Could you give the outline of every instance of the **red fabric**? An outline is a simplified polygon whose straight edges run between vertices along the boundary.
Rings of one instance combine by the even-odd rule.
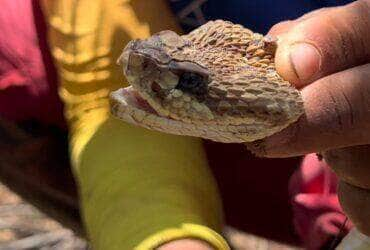
[[[0,15],[0,34],[2,34],[0,41],[0,116],[15,121],[20,121],[32,119],[36,119],[45,123],[64,126],[64,121],[62,111],[62,104],[58,97],[56,89],[57,78],[47,46],[46,39],[46,29],[40,9],[36,1],[26,0],[10,0],[1,2]]]
[[[325,162],[319,160],[315,154],[309,154],[304,159],[299,169],[295,172],[291,178],[289,188],[291,194],[292,200],[294,224],[297,232],[308,249],[319,249],[335,236],[339,234],[346,218],[340,206],[336,190],[338,181],[336,176]],[[352,222],[346,222],[343,233],[347,233],[352,226]]]
[[[290,177],[300,164],[301,158],[273,159],[259,158],[250,153],[243,144],[227,144],[205,141],[205,146],[210,166],[218,183],[219,188],[223,203],[226,223],[243,231],[271,239],[284,242],[293,243],[300,243],[294,230],[290,199],[288,192],[288,185]]]

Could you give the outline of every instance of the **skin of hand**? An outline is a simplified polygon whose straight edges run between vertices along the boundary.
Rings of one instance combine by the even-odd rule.
[[[162,246],[157,249],[160,250],[183,250],[187,249],[198,250],[214,250],[214,248],[210,246],[206,243],[195,239],[181,239],[179,240],[173,241]]]
[[[298,121],[282,131],[270,137],[256,143],[248,144],[248,148],[259,156],[268,157],[285,157],[296,156],[314,152],[323,152],[324,158],[339,176],[340,180],[338,192],[342,207],[358,229],[370,237],[370,144],[370,98],[370,0],[360,0],[344,6],[321,9],[307,14],[296,20],[283,22],[276,25],[268,33],[277,37],[279,45],[275,57],[276,68],[280,75],[301,90],[304,103],[305,113]]]

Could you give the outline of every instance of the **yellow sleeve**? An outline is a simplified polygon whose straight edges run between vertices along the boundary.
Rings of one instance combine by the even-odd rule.
[[[193,237],[207,241],[217,249],[228,249],[227,245],[219,233],[222,221],[222,212],[215,182],[208,168],[201,141],[193,138],[162,134],[129,125],[110,117],[109,112],[108,93],[125,84],[121,69],[115,63],[122,49],[129,40],[136,38],[144,38],[155,32],[165,29],[178,29],[164,0],[137,1],[123,0],[44,0],[43,5],[49,27],[49,38],[50,46],[60,77],[60,95],[65,104],[65,115],[69,123],[71,156],[74,174],[79,185],[82,212],[88,234],[94,248],[99,250],[122,249],[152,249],[161,244],[178,238]]]

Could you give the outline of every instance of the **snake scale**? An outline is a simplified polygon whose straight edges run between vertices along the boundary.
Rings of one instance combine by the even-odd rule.
[[[251,142],[271,135],[281,130],[297,120],[303,114],[303,102],[299,92],[288,82],[282,79],[275,70],[274,55],[278,43],[274,38],[256,33],[240,25],[221,20],[209,22],[189,33],[181,36],[171,31],[162,31],[144,40],[133,40],[127,45],[117,62],[123,67],[124,74],[131,86],[112,92],[110,97],[111,103],[111,111],[114,116],[127,122],[150,129],[168,133],[199,137],[221,142],[233,143]]]

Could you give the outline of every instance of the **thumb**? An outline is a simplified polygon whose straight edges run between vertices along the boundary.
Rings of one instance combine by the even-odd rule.
[[[296,24],[285,33],[279,36],[279,45],[276,54],[275,61],[277,70],[280,75],[300,88],[324,76],[355,66],[368,62],[370,58],[370,34],[369,30],[370,24],[370,0],[360,0],[342,7],[330,8],[315,12],[305,18],[298,19]]]

